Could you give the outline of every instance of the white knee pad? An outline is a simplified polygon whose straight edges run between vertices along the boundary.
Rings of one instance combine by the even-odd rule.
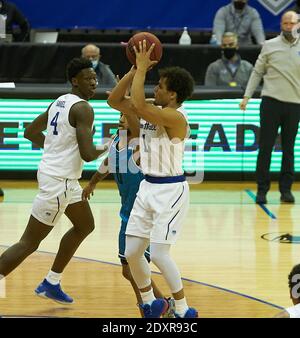
[[[151,271],[148,263],[144,255],[144,253],[149,244],[149,240],[144,238],[137,237],[131,236],[126,236],[126,243],[125,256],[128,262],[132,276],[139,289],[143,289],[151,284]]]
[[[147,239],[133,236],[130,236],[126,235],[126,239],[125,256],[127,260],[129,260],[138,259],[141,255],[142,257],[149,244],[149,242]]]
[[[183,287],[180,273],[176,264],[170,255],[170,245],[166,244],[151,243],[150,248],[151,260],[158,268],[161,272],[170,288],[172,293],[176,293],[182,289]]]

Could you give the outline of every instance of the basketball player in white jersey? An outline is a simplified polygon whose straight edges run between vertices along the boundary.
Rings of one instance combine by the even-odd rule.
[[[61,96],[49,106],[46,112],[38,116],[26,129],[24,135],[27,139],[41,147],[44,151],[37,175],[39,186],[39,192],[34,201],[30,218],[24,233],[19,241],[4,252],[0,258],[0,278],[6,276],[26,259],[31,254],[38,249],[40,242],[47,236],[64,213],[74,226],[63,236],[52,267],[45,279],[35,290],[36,294],[40,296],[50,298],[60,303],[69,304],[73,302],[72,298],[62,291],[60,284],[61,274],[81,243],[94,230],[94,219],[88,201],[81,201],[82,189],[78,181],[82,173],[83,161],[92,161],[102,154],[104,150],[97,150],[93,143],[93,130],[94,114],[93,109],[87,101],[94,96],[97,82],[95,73],[89,60],[80,58],[75,58],[69,63],[67,69],[68,78],[72,85],[71,93]],[[47,130],[46,136],[42,133]]]
[[[136,51],[136,69],[132,68],[121,80],[113,90],[108,100],[110,106],[121,111],[125,114],[135,113],[140,119],[140,141],[141,167],[145,177],[140,186],[128,223],[126,233],[126,250],[125,255],[136,283],[140,291],[143,302],[142,308],[146,317],[160,317],[167,305],[164,299],[156,299],[151,286],[151,271],[143,254],[150,242],[150,253],[152,262],[159,268],[169,287],[175,300],[176,316],[187,318],[194,318],[198,316],[197,311],[193,308],[188,307],[185,297],[180,273],[174,261],[170,256],[170,246],[175,243],[180,231],[189,203],[189,187],[184,176],[182,166],[185,139],[189,136],[189,127],[186,113],[182,106],[183,101],[192,95],[194,82],[190,73],[179,67],[168,68],[160,71],[160,79],[158,84],[155,88],[155,99],[154,104],[147,103],[145,99],[144,84],[147,71],[157,63],[149,59],[153,46],[147,51],[145,40]],[[125,97],[126,89],[131,83],[131,98]]]
[[[292,299],[293,305],[292,307],[289,307],[285,309],[281,312],[276,315],[275,314],[275,318],[300,318],[300,264],[294,266],[290,273],[288,277],[288,282],[290,293],[290,298]]]

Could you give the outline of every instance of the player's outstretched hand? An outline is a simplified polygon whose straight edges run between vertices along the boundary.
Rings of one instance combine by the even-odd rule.
[[[144,41],[139,41],[139,49],[136,48],[136,46],[133,46],[134,51],[136,55],[136,62],[137,68],[143,69],[147,71],[153,68],[158,62],[159,61],[152,61],[150,57],[151,54],[155,46],[153,42],[147,51],[147,47],[146,40],[142,40]]]

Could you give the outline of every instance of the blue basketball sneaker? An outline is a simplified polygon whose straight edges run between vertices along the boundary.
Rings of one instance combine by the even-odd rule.
[[[151,304],[146,304],[140,305],[140,306],[144,313],[144,317],[147,318],[160,318],[167,310],[169,306],[167,300],[166,300],[163,298],[157,298],[159,299],[155,299]]]
[[[175,317],[178,318],[198,318],[198,311],[196,309],[192,308],[188,308],[188,309],[183,317],[181,317],[176,313],[175,312]]]
[[[68,304],[68,305],[73,303],[73,299],[65,293],[62,290],[60,284],[54,285],[50,284],[45,278],[43,281],[35,290],[36,295],[43,298],[48,298],[62,304]]]

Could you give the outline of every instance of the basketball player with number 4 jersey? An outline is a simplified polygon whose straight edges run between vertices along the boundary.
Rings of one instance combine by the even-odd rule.
[[[61,274],[81,243],[94,230],[94,219],[88,201],[81,201],[82,190],[78,181],[82,174],[83,161],[92,161],[108,149],[108,144],[97,150],[93,143],[93,132],[94,112],[87,100],[94,96],[96,88],[96,75],[89,60],[80,58],[75,58],[68,63],[67,70],[68,78],[72,85],[71,93],[61,96],[51,104],[46,112],[40,115],[26,128],[24,136],[44,150],[37,175],[39,186],[39,192],[34,201],[30,218],[26,228],[19,242],[7,249],[0,257],[0,279],[5,277],[25,260],[31,254],[38,249],[40,243],[50,232],[64,213],[69,219],[73,226],[63,237],[52,267],[47,276],[35,291],[38,296],[51,299],[60,303],[67,304],[73,303],[73,299],[62,291],[60,284]],[[42,133],[47,130],[46,136]]]
[[[126,248],[125,255],[134,279],[140,291],[143,302],[142,307],[146,318],[160,318],[167,305],[164,299],[155,298],[151,284],[151,271],[143,254],[150,242],[150,253],[151,261],[158,267],[166,281],[175,300],[176,317],[194,318],[199,315],[196,310],[188,306],[184,293],[180,272],[170,254],[170,248],[176,241],[181,229],[182,224],[188,209],[189,199],[189,188],[184,176],[182,166],[185,140],[189,134],[189,127],[186,114],[182,106],[183,101],[192,95],[194,82],[190,73],[180,67],[174,67],[160,70],[160,80],[154,91],[155,97],[154,105],[147,103],[145,98],[144,85],[146,74],[157,62],[149,60],[154,44],[147,50],[145,40],[139,43],[139,52],[135,47],[136,59],[136,68],[132,67],[130,71],[125,75],[113,90],[108,99],[108,105],[129,115],[133,112],[140,118],[140,140],[141,168],[146,177],[141,183],[128,223],[126,233]],[[126,98],[125,91],[131,83],[131,98]]]

